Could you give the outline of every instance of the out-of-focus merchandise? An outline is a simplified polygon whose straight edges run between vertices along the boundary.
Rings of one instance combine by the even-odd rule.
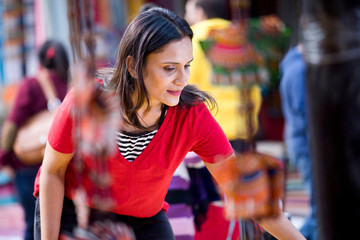
[[[254,106],[251,100],[250,91],[252,86],[259,85],[270,89],[278,84],[278,65],[285,51],[285,44],[291,32],[276,15],[264,16],[257,19],[250,19],[248,13],[250,5],[250,0],[231,0],[232,22],[228,28],[219,30],[212,30],[208,38],[200,43],[213,68],[213,75],[212,84],[217,85],[234,85],[238,87],[240,107],[238,111],[245,115],[245,132],[237,132],[238,136],[251,144],[254,140],[253,131],[255,127],[251,119]],[[216,170],[219,176],[218,183],[226,195],[225,208],[226,217],[231,220],[257,218],[277,215],[282,211],[280,203],[284,195],[284,171],[282,162],[270,156],[258,153],[253,146],[248,151],[226,160],[224,164],[216,166]]]
[[[217,30],[212,30],[209,35],[209,38],[201,42],[201,45],[213,66],[214,75],[213,84],[228,85],[240,85],[252,83],[260,84],[264,87],[276,87],[279,83],[279,74],[278,65],[286,50],[286,45],[290,35],[290,31],[278,17],[274,15],[270,15],[254,19],[249,19],[246,23],[234,22],[227,29]]]
[[[258,153],[254,151],[248,151],[248,152],[240,154],[235,157],[225,160],[224,164],[219,165],[216,169],[220,177],[218,181],[226,195],[225,214],[228,219],[239,219],[260,218],[268,216],[277,216],[282,210],[282,203],[284,196],[284,174],[283,163],[279,160],[269,155]]]
[[[13,83],[19,82],[23,76],[23,61],[24,57],[23,46],[24,41],[23,26],[23,6],[21,0],[9,0],[5,1],[1,1],[1,32],[2,30],[1,39],[1,53],[0,57],[1,71],[1,76],[2,82]]]
[[[269,85],[272,87],[277,87],[280,81],[279,72],[279,63],[283,57],[286,51],[286,47],[291,33],[290,29],[275,15],[268,15],[255,19],[251,19],[249,23],[249,38],[251,42],[255,45],[257,50],[261,53],[265,60],[265,65],[269,73]]]
[[[210,31],[209,35],[209,39],[201,42],[201,44],[207,56],[212,64],[214,73],[213,84],[230,85],[241,85],[249,83],[259,83],[260,81],[258,73],[258,68],[264,65],[264,59],[256,49],[251,42],[249,42],[246,36],[246,27],[240,24],[232,23],[227,29],[215,30]]]

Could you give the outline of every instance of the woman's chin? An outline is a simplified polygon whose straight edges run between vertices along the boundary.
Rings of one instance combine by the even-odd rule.
[[[177,100],[173,99],[175,100],[170,100],[162,103],[164,104],[171,107],[175,106],[179,104],[179,97]]]

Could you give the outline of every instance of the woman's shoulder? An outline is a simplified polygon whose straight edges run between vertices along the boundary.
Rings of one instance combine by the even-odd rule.
[[[18,86],[18,94],[23,95],[32,95],[36,96],[39,94],[37,94],[40,89],[40,86],[35,77],[31,77],[25,76],[21,81]]]
[[[32,86],[30,87],[34,86],[38,86],[39,84],[35,76],[27,76],[23,78],[20,85],[23,86],[28,86],[26,87]]]
[[[203,102],[199,102],[192,105],[184,104],[179,104],[173,107],[175,109],[181,111],[194,111],[206,108],[207,110],[207,107],[205,103]]]
[[[170,107],[170,109],[172,108],[176,113],[176,115],[182,115],[188,117],[199,117],[199,115],[203,115],[203,113],[207,113],[210,112],[210,111],[205,103],[201,102],[195,105],[181,105],[179,104],[173,107]]]

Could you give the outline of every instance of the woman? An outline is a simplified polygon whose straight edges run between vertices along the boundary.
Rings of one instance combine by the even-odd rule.
[[[215,160],[232,156],[233,150],[222,130],[211,115],[204,102],[214,104],[213,98],[186,83],[190,72],[190,63],[193,59],[191,39],[193,35],[188,23],[173,13],[161,8],[154,8],[135,17],[126,30],[120,43],[117,66],[106,88],[114,90],[119,96],[122,118],[120,119],[119,146],[115,156],[106,162],[111,179],[110,190],[114,203],[109,213],[99,213],[88,195],[87,204],[91,209],[90,222],[95,221],[97,215],[118,220],[126,223],[134,230],[137,240],[146,239],[175,239],[165,212],[167,207],[164,201],[171,178],[176,169],[189,151],[194,151],[211,167]],[[39,181],[34,193],[39,196],[38,200],[41,219],[41,228],[37,225],[37,233],[41,232],[41,239],[58,239],[60,232],[71,231],[77,225],[75,210],[73,203],[77,177],[73,158],[75,149],[72,136],[74,121],[72,114],[73,96],[71,91],[61,106],[51,128]],[[264,227],[267,227],[283,239],[304,239],[282,215],[277,219],[264,220]],[[142,145],[143,151],[128,151],[124,144],[146,137],[149,141]],[[84,182],[89,183],[91,176],[84,176]],[[85,159],[87,167],[91,165],[91,159]],[[92,187],[88,185],[84,187],[88,194]]]
[[[25,78],[21,83],[13,106],[4,124],[2,131],[0,149],[0,165],[4,171],[10,172],[10,174],[15,174],[15,185],[17,192],[18,199],[24,210],[26,223],[25,240],[33,239],[34,214],[35,206],[35,199],[33,196],[34,181],[40,164],[34,165],[26,165],[20,162],[15,155],[13,150],[14,142],[18,129],[31,117],[37,113],[46,109],[50,106],[55,109],[66,95],[68,87],[68,80],[69,60],[65,48],[58,42],[50,40],[43,44],[38,53],[38,57],[40,65],[40,69],[37,76]],[[43,91],[39,83],[40,79],[51,82],[56,90],[57,99],[51,99],[47,100],[46,95]]]

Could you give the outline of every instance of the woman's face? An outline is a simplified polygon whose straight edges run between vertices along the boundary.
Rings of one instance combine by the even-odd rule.
[[[188,37],[184,37],[183,39],[171,42],[166,45],[159,51],[153,52],[146,57],[146,64],[144,70],[144,83],[149,94],[151,107],[155,107],[158,105],[165,104],[169,106],[174,106],[178,104],[181,92],[188,83],[188,79],[190,74],[190,63],[193,59],[193,52],[191,39]]]

